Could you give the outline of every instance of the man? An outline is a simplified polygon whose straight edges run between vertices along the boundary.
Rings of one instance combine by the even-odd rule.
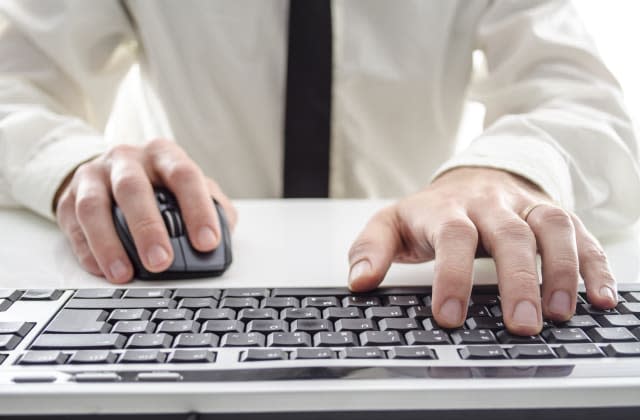
[[[311,45],[330,45],[330,170],[326,188],[332,197],[406,196],[373,217],[351,247],[349,285],[358,292],[379,285],[392,261],[417,262],[435,259],[433,310],[438,325],[455,328],[464,322],[475,254],[487,252],[496,262],[505,323],[513,333],[529,335],[540,331],[543,317],[566,321],[574,311],[579,272],[585,281],[590,302],[604,309],[616,305],[616,286],[602,249],[585,224],[597,235],[625,228],[637,219],[640,208],[637,145],[615,81],[602,64],[570,5],[563,1],[332,1],[329,15],[326,2],[248,1],[4,1],[0,6],[4,19],[0,41],[0,124],[3,158],[2,175],[11,199],[59,222],[83,268],[116,284],[131,280],[132,268],[109,220],[112,196],[123,210],[146,268],[155,272],[169,267],[173,257],[167,234],[152,197],[152,184],[164,184],[177,194],[193,246],[204,251],[216,247],[220,234],[209,196],[218,198],[235,224],[235,212],[223,190],[232,197],[273,197],[287,195],[286,166],[294,109],[284,98],[317,83],[289,84],[298,74],[286,48],[301,39],[288,32],[294,15],[313,3],[332,18],[306,36]],[[156,91],[169,118],[176,142],[158,139],[138,146],[108,145],[102,135],[119,82],[134,61]],[[467,149],[453,157],[455,133],[471,78],[471,55],[478,48],[487,58],[488,74],[472,91],[487,106],[486,129]],[[538,286],[536,251],[542,256],[542,290]],[[297,27],[317,24],[314,18]]]

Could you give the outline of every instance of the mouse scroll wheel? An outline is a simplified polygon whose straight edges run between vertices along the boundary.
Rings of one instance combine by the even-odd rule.
[[[175,237],[183,235],[183,228],[181,220],[179,216],[176,212],[166,210],[162,212],[162,216],[168,232],[170,237]]]

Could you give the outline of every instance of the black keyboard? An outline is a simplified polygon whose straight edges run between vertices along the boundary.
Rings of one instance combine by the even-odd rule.
[[[342,288],[242,288],[232,289],[186,288],[131,288],[60,290],[0,290],[0,370],[16,371],[15,382],[21,382],[20,372],[45,368],[58,373],[38,379],[44,382],[65,380],[81,382],[135,381],[208,381],[344,377],[371,367],[383,368],[369,371],[369,375],[449,377],[456,375],[482,376],[501,375],[560,376],[588,372],[578,366],[597,367],[598,361],[604,359],[640,358],[640,285],[621,285],[616,309],[600,310],[588,304],[583,290],[579,293],[576,314],[565,323],[545,322],[541,334],[534,336],[516,336],[505,330],[496,286],[474,287],[464,328],[450,330],[440,328],[432,317],[430,287],[383,288],[367,294],[353,294]],[[38,378],[26,377],[28,381],[37,382]]]

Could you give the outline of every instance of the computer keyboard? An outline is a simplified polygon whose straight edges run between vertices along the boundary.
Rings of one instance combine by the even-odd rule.
[[[504,327],[496,286],[474,287],[464,328],[452,330],[441,329],[432,317],[430,287],[383,288],[367,294],[353,294],[342,288],[248,288],[225,289],[193,288],[131,288],[59,290],[0,290],[0,373],[0,382],[161,382],[186,381],[195,382],[275,379],[427,377],[549,377],[598,374],[600,360],[621,361],[640,357],[640,285],[621,285],[616,309],[600,310],[587,303],[584,291],[579,292],[576,314],[566,323],[545,322],[541,335],[523,337],[510,334]],[[633,369],[618,374],[638,374],[638,360]],[[37,376],[28,372],[47,372]]]

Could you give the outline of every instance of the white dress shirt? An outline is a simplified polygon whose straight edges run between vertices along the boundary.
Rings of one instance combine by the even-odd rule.
[[[530,179],[566,208],[576,211],[594,233],[605,233],[628,226],[640,215],[640,179],[637,162],[638,147],[615,80],[602,62],[570,4],[565,1],[413,0],[333,0],[333,84],[330,197],[398,197],[420,190],[442,171],[459,166],[483,166],[505,169]],[[169,0],[3,0],[0,4],[0,193],[3,205],[23,205],[52,218],[52,197],[66,175],[82,162],[106,150],[113,143],[133,140],[104,137],[119,84],[134,62],[139,64],[143,77],[161,101],[173,138],[233,198],[279,197],[282,189],[283,125],[288,5],[286,0],[173,1]],[[486,105],[486,131],[455,156],[455,137],[465,100],[471,97]],[[472,84],[472,54],[476,49],[485,53],[487,73]],[[150,134],[140,129],[134,141],[145,142]],[[133,114],[126,121],[139,121]]]

